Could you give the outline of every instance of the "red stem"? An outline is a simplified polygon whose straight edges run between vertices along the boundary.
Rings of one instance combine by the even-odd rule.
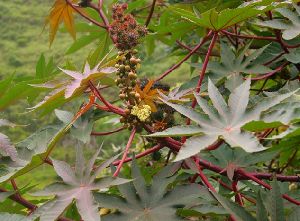
[[[233,188],[225,183],[220,179],[218,179],[213,177],[211,178],[219,182],[220,185],[229,190],[233,191]],[[243,198],[250,202],[254,204],[256,204],[256,201],[254,199],[240,193]]]
[[[159,144],[155,146],[146,150],[145,151],[140,153],[135,156],[136,159],[143,157],[159,150],[163,148],[163,145],[161,144]],[[123,163],[126,163],[132,161],[132,160],[131,156],[130,158],[126,158]],[[120,164],[121,162],[121,160],[119,160],[112,163],[114,164],[112,165],[116,166]]]
[[[197,46],[192,49],[194,50],[192,50],[178,63],[174,65],[166,71],[160,76],[154,81],[159,81],[165,77],[176,69],[181,66],[181,64],[185,62],[187,60],[202,46],[208,39],[212,32],[211,30],[202,40]]]
[[[81,11],[79,6],[74,5],[70,0],[66,0],[66,1],[76,12],[89,21],[94,24],[100,27],[105,28],[106,28],[106,26],[102,24],[91,18]]]
[[[244,205],[242,197],[237,188],[238,180],[234,180],[232,183],[232,189],[235,193],[235,201],[239,203],[239,205],[243,206]]]
[[[108,30],[109,28],[109,22],[104,12],[103,11],[103,0],[99,0],[98,7],[98,11],[101,18],[104,24],[106,29]]]
[[[248,173],[241,169],[238,169],[237,172],[253,181],[262,186],[270,190],[271,189],[272,189],[270,185],[266,183],[254,176],[249,173]],[[282,197],[287,200],[297,205],[300,205],[300,202],[292,198],[286,194],[282,194]]]
[[[200,73],[199,80],[196,88],[196,92],[199,93],[201,88],[201,87],[205,74],[209,61],[210,56],[212,52],[214,46],[218,37],[218,32],[215,32],[213,36],[207,52],[202,68],[202,69]],[[193,103],[195,104],[191,106],[193,109],[196,103],[196,100],[194,99]]]
[[[102,95],[100,94],[99,90],[95,87],[91,81],[89,81],[89,85],[91,90],[98,99],[102,102],[103,102],[103,104],[107,106],[108,109],[113,112],[123,116],[125,115],[124,111],[120,108],[116,107],[104,99]]]
[[[114,174],[113,175],[114,177],[118,176],[119,173],[122,167],[122,166],[126,159],[129,151],[129,149],[133,141],[134,137],[136,133],[136,128],[133,128],[132,130],[127,144],[123,155],[121,161],[120,161]]]
[[[91,135],[98,136],[100,136],[109,135],[123,130],[127,127],[124,126],[122,127],[121,127],[112,131],[104,132],[92,132]]]
[[[145,23],[146,28],[149,24],[153,15],[154,10],[156,2],[156,0],[153,0],[152,3],[149,14],[148,15],[147,19]]]
[[[258,76],[259,77],[254,77],[250,79],[252,80],[260,80],[268,78],[274,75],[278,72],[279,72],[289,64],[289,62],[285,62],[284,64],[278,67],[274,70],[266,74]]]
[[[224,30],[222,30],[221,33],[226,34],[230,36],[237,37],[235,38],[251,39],[261,40],[272,41],[278,42],[278,39],[277,39],[273,37],[258,36],[248,35],[241,35],[237,34]]]

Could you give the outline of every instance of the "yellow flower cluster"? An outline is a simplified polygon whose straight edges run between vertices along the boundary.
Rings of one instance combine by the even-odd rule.
[[[151,113],[151,107],[148,105],[141,105],[137,106],[134,106],[131,111],[131,114],[138,117],[139,120],[143,122],[148,118],[150,117]]]

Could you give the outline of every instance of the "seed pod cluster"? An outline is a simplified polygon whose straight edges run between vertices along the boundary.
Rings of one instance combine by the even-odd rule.
[[[126,14],[125,11],[128,7],[126,3],[122,4],[115,4],[112,9],[112,13],[113,21],[110,25],[110,34],[114,42],[116,47],[120,50],[129,50],[135,47],[139,43],[139,39],[143,37],[147,34],[147,28],[144,26],[138,24],[134,17],[130,14]]]
[[[124,100],[126,106],[125,110],[126,116],[121,118],[121,122],[126,124],[129,128],[134,124],[138,124],[138,120],[131,113],[133,108],[139,104],[141,100],[140,98],[140,94],[135,91],[135,87],[137,83],[137,73],[136,75],[137,68],[141,61],[137,56],[137,52],[136,48],[131,50],[123,51],[118,51],[117,62],[115,66],[118,70],[117,71],[117,77],[115,81],[117,85],[120,89],[119,94],[120,99]]]

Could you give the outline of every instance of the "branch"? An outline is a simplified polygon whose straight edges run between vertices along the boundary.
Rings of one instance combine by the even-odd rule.
[[[91,135],[96,136],[103,136],[112,134],[123,130],[127,128],[124,126],[122,127],[121,127],[112,131],[104,132],[91,132]]]
[[[159,81],[165,77],[176,69],[181,66],[182,62],[183,63],[191,57],[203,44],[207,41],[209,37],[212,33],[212,31],[210,31],[202,40],[199,44],[190,51],[181,61],[174,65],[166,71],[154,81]]]
[[[135,156],[136,159],[138,159],[145,156],[157,151],[163,148],[164,146],[161,144],[159,144],[155,146],[146,150],[145,151],[140,153]],[[132,161],[132,160],[131,156],[130,158],[126,158],[123,163],[126,163]],[[112,163],[115,166],[119,165],[121,162],[121,160],[119,160]]]
[[[86,15],[85,13],[81,11],[79,6],[73,4],[70,0],[66,0],[66,1],[76,12],[89,21],[94,24],[102,28],[106,28],[106,26],[100,23]]]
[[[266,183],[254,176],[249,173],[248,173],[241,169],[238,169],[237,172],[253,181],[266,188],[270,190],[271,189],[272,189],[270,185]],[[294,204],[299,205],[300,205],[300,202],[292,198],[286,194],[282,194],[282,197],[287,200]]]
[[[103,0],[99,0],[98,7],[98,11],[101,18],[104,24],[106,29],[108,30],[109,28],[109,22],[104,12],[103,11]]]
[[[91,81],[89,81],[89,86],[91,90],[98,99],[102,102],[103,102],[104,106],[105,104],[106,106],[110,111],[123,116],[125,115],[125,112],[120,108],[116,107],[104,99],[97,88],[95,87]]]
[[[149,14],[148,15],[147,19],[145,23],[146,28],[149,24],[151,20],[154,10],[156,2],[156,0],[153,0],[152,3]]]
[[[114,174],[113,175],[114,177],[118,176],[119,173],[122,167],[122,166],[126,159],[129,151],[129,149],[133,141],[134,137],[136,133],[136,129],[135,126],[132,130],[127,144],[123,155],[121,161],[120,161]]]
[[[268,78],[274,75],[278,72],[279,72],[289,64],[289,62],[285,62],[284,64],[278,67],[274,70],[266,74],[261,75],[257,77],[251,78],[251,80],[260,80]]]
[[[260,36],[246,35],[241,35],[237,34],[224,30],[222,30],[221,33],[223,33],[223,34],[238,38],[247,39],[263,40],[269,41],[273,41],[278,42],[278,39],[277,39],[273,37]]]

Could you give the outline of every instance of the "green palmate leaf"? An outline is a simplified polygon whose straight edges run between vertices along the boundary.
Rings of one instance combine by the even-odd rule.
[[[254,165],[260,162],[266,162],[270,160],[277,155],[279,151],[278,150],[274,151],[266,151],[259,153],[254,153],[250,154],[246,152],[243,149],[239,148],[230,149],[226,144],[224,144],[217,149],[208,153],[209,161],[225,169],[226,169],[227,175],[230,180],[233,180],[234,173],[236,169],[241,168],[247,168],[247,170],[255,169]]]
[[[268,221],[268,216],[265,206],[264,206],[261,192],[260,190],[257,195],[256,210],[256,217],[257,221]]]
[[[284,208],[283,201],[281,193],[280,188],[276,179],[274,179],[271,183],[272,188],[270,192],[271,192],[271,203],[270,207],[271,211],[270,212],[271,220],[274,221],[284,221],[285,219],[284,212]]]
[[[295,207],[290,215],[289,214],[288,221],[299,221],[300,219],[300,208],[299,207],[296,207],[296,209]]]
[[[47,221],[52,221],[57,219],[73,202],[74,199],[78,210],[83,220],[96,221],[100,221],[100,216],[98,210],[98,206],[93,197],[92,191],[105,189],[111,186],[123,184],[130,180],[119,178],[105,177],[98,179],[97,176],[119,156],[116,156],[103,163],[93,173],[93,167],[101,149],[100,147],[89,161],[85,162],[81,148],[77,148],[76,157],[76,165],[74,171],[66,162],[55,160],[53,160],[53,165],[56,172],[61,178],[63,182],[59,182],[52,184],[41,191],[33,194],[37,196],[50,196],[55,195],[54,199],[47,202],[34,212],[30,217],[34,219],[40,216],[40,220]]]
[[[278,121],[279,118],[281,122],[285,124],[289,124],[291,121],[300,119],[300,93],[298,92],[297,92],[292,95],[279,104],[271,108],[267,111],[263,113],[262,118],[265,122],[271,122]],[[294,80],[296,81],[291,81],[289,82],[283,87],[279,90],[275,92],[269,93],[265,93],[270,97],[283,94],[285,93],[289,93],[296,90],[300,87],[300,84],[298,80]]]
[[[15,178],[20,176],[38,167],[44,163],[44,159],[48,156],[56,145],[59,140],[67,133],[72,125],[71,123],[59,126],[49,126],[33,134],[23,141],[17,144],[18,158],[16,162],[10,163],[12,162],[7,162],[0,158],[0,164],[5,163],[7,166],[5,171],[0,178],[0,183],[1,183],[9,179]]]
[[[118,186],[120,192],[122,197],[115,196],[102,193],[96,193],[95,198],[99,203],[102,206],[106,208],[114,208],[118,210],[118,213],[110,214],[103,217],[103,221],[113,221],[117,220],[122,221],[150,221],[163,220],[168,221],[183,220],[178,216],[176,214],[176,209],[184,207],[184,205],[192,203],[192,201],[203,195],[210,196],[207,190],[200,186],[195,184],[178,186],[168,191],[168,185],[174,181],[176,177],[174,174],[178,168],[178,164],[166,166],[157,174],[153,177],[151,185],[147,185],[135,161],[133,161],[132,168],[132,176],[134,182]]]
[[[237,221],[255,221],[255,218],[248,212],[242,207],[217,193],[213,192],[212,193],[214,196],[225,209],[236,218]]]
[[[244,125],[250,122],[259,120],[262,112],[279,103],[293,94],[294,92],[266,98],[251,108],[248,108],[250,89],[250,79],[249,79],[235,89],[233,91],[230,95],[227,104],[215,85],[209,80],[208,87],[208,93],[213,106],[209,105],[206,100],[195,94],[195,96],[200,107],[205,114],[199,113],[189,108],[182,105],[175,104],[165,101],[164,102],[199,125],[199,131],[201,130],[204,135],[200,136],[196,136],[188,139],[178,153],[176,160],[181,160],[189,157],[204,149],[218,139],[218,137],[222,137],[231,147],[241,147],[248,152],[253,152],[260,151],[265,149],[255,136],[251,133],[241,129]],[[153,134],[154,137],[157,134]]]
[[[4,213],[0,213],[0,220],[7,221],[33,221],[33,220],[25,216],[14,214]]]
[[[239,54],[236,55],[232,49],[225,42],[221,42],[221,57],[220,62],[212,61],[209,62],[207,69],[221,76],[219,77],[226,77],[228,80],[225,85],[230,91],[231,91],[238,86],[243,82],[243,78],[240,74],[244,73],[247,74],[261,74],[266,73],[272,71],[271,69],[263,65],[263,64],[256,60],[263,52],[269,45],[264,46],[264,47],[257,50],[250,54],[251,55],[245,56],[249,53],[249,49],[251,42],[244,47]],[[193,67],[202,68],[202,64],[191,64]]]
[[[201,14],[200,17],[192,12],[187,10],[176,7],[170,7],[170,10],[193,23],[197,25],[217,31],[221,30],[253,17],[275,8],[280,4],[270,0],[262,0],[258,1],[252,1],[245,3],[239,7],[232,9],[225,9],[218,13],[215,8],[209,10]]]
[[[84,143],[88,143],[90,140],[90,135],[92,131],[94,123],[94,121],[83,117],[79,117],[73,124],[70,131],[71,134],[74,138],[79,140],[83,142]],[[71,122],[74,118],[74,114],[70,112],[56,109],[55,112],[56,115],[63,123],[67,124]]]
[[[287,40],[290,40],[296,37],[300,34],[300,7],[295,4],[294,5],[295,11],[293,11],[287,8],[280,8],[276,10],[278,12],[284,17],[288,19],[288,21],[284,19],[275,19],[258,23],[259,25],[276,29],[283,30],[282,37]]]
[[[48,108],[52,110],[70,100],[81,95],[89,86],[89,81],[96,82],[102,79],[108,75],[116,71],[114,67],[107,66],[107,64],[99,64],[95,67],[91,69],[89,64],[86,62],[83,73],[76,71],[67,70],[59,68],[61,71],[73,78],[72,80],[53,81],[43,84],[35,85],[31,85],[38,88],[49,88],[53,89],[42,101],[30,109],[35,109]]]
[[[298,48],[290,50],[291,51],[283,56],[287,59],[285,60],[287,60],[295,64],[300,63],[300,48]]]
[[[0,202],[2,202],[8,198],[10,196],[14,194],[14,192],[13,191],[10,191],[6,192],[1,192],[0,195]]]
[[[6,156],[10,157],[13,161],[16,161],[18,157],[18,154],[16,149],[12,143],[11,142],[9,138],[5,134],[1,133],[0,134],[0,156]],[[5,126],[13,127],[16,125],[4,119],[0,119],[0,127]]]
[[[90,44],[96,40],[99,39],[101,39],[105,33],[104,31],[99,31],[101,32],[93,32],[88,35],[83,36],[75,41],[70,47],[67,51],[66,54],[71,54]]]
[[[156,137],[177,136],[189,136],[202,134],[202,129],[196,126],[188,125],[184,125],[186,126],[175,126],[171,128],[169,128],[161,132],[158,132],[154,134],[148,135],[144,135],[147,136],[152,137]]]

